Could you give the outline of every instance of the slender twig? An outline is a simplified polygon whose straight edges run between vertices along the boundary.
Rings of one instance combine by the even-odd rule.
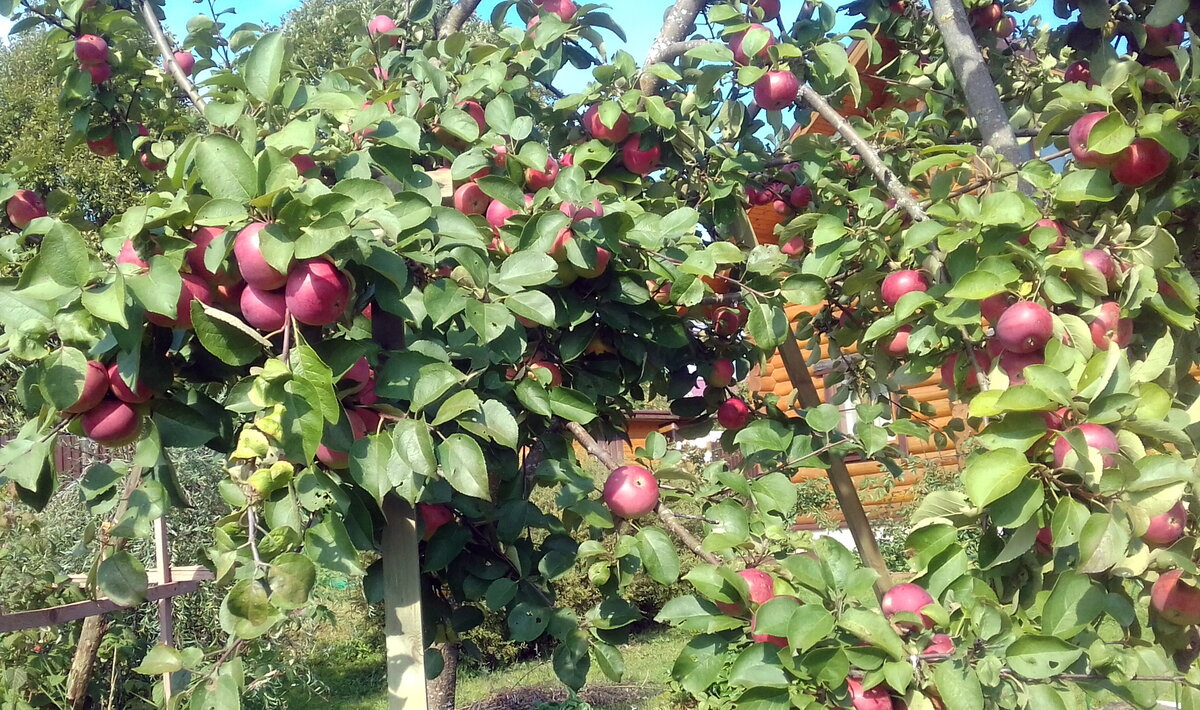
[[[251,505],[246,508],[247,514],[248,543],[256,568],[263,567],[264,565],[261,559],[257,545],[257,520],[254,507]]]
[[[664,527],[694,553],[706,562],[713,565],[722,565],[720,558],[705,550],[700,542],[677,520],[677,516],[668,508],[660,503],[657,509],[658,518]],[[612,458],[586,430],[583,426],[575,422],[566,422],[566,428],[584,449],[608,469],[612,470],[618,467],[618,462]]]
[[[141,13],[149,32],[159,50],[166,67],[178,85],[184,92],[198,111],[203,114],[206,104],[193,83],[174,59],[174,53],[155,14],[153,6],[146,0],[141,1]]]

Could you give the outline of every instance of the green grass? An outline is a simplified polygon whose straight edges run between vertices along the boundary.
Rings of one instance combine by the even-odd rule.
[[[323,704],[343,710],[385,710],[387,704],[384,690],[385,658],[378,648],[364,641],[349,640],[328,648],[319,655],[309,658],[306,665],[313,678],[328,689],[328,693],[311,694],[296,690],[289,694],[287,706],[297,708]],[[654,694],[669,681],[670,668],[687,638],[677,631],[649,633],[635,638],[622,648],[626,669],[622,685],[646,686],[648,695]],[[462,706],[488,698],[498,693],[523,687],[540,686],[560,687],[548,659],[515,664],[505,669],[485,672],[473,671],[460,672],[456,705]],[[646,703],[638,703],[639,710],[669,710],[676,706],[663,694]],[[587,679],[589,684],[607,685],[612,683],[594,665]],[[628,706],[595,709],[598,710],[631,710]]]

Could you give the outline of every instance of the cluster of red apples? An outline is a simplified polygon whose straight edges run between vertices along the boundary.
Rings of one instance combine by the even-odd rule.
[[[1137,61],[1146,68],[1161,71],[1173,82],[1178,82],[1182,76],[1177,61],[1171,54],[1171,49],[1178,47],[1185,41],[1187,33],[1184,23],[1176,19],[1164,26],[1159,27],[1144,25],[1145,41],[1139,45],[1135,44],[1136,37],[1129,35],[1130,45],[1137,47]],[[1090,63],[1086,60],[1081,60],[1070,65],[1064,73],[1064,81],[1083,83],[1090,88],[1098,83],[1092,77]],[[1168,94],[1167,88],[1151,75],[1143,78],[1142,87],[1145,92],[1152,94]]]
[[[728,37],[727,45],[733,55],[734,62],[741,66],[761,65],[765,61],[769,61],[769,47],[776,45],[776,38],[769,28],[762,23],[778,19],[780,12],[780,0],[750,0],[748,4],[752,18],[757,18],[758,22],[752,22],[748,28],[734,32]],[[754,82],[752,91],[755,104],[760,108],[771,111],[783,110],[795,103],[800,86],[799,78],[784,65],[774,65]],[[753,32],[766,43],[750,57],[743,48],[748,34]]]
[[[1005,12],[1001,3],[995,2],[980,6],[972,9],[969,16],[972,28],[978,32],[990,32],[1000,39],[1007,39],[1014,33],[1016,26],[1015,20]]]
[[[1112,179],[1118,183],[1131,187],[1140,187],[1163,175],[1169,167],[1171,156],[1161,144],[1150,138],[1137,138],[1120,152],[1112,154],[1103,154],[1088,148],[1089,137],[1097,123],[1109,116],[1107,112],[1100,111],[1085,114],[1072,125],[1068,133],[1068,144],[1075,162],[1082,168],[1109,169]]]

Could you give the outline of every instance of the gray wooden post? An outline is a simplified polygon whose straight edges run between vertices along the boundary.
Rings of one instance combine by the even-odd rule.
[[[386,643],[389,710],[427,710],[426,685],[422,620],[419,552],[415,510],[411,505],[397,496],[389,495],[384,502],[385,525],[382,541]]]

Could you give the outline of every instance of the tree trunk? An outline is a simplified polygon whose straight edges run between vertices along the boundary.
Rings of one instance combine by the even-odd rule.
[[[456,703],[457,675],[460,648],[458,644],[442,644],[439,648],[443,661],[443,668],[439,676],[430,682],[428,688],[428,700],[429,710],[454,710]]]
[[[82,710],[87,707],[89,696],[88,691],[97,656],[99,646],[109,626],[107,616],[102,615],[85,618],[79,639],[67,680],[67,697],[71,710]]]

